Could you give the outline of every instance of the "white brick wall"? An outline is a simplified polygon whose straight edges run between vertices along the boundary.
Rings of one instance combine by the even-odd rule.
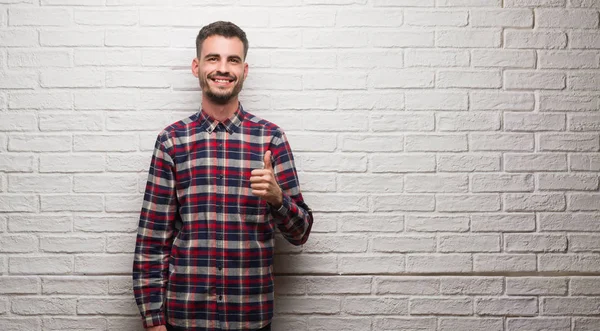
[[[248,32],[250,75],[241,98],[248,110],[282,125],[290,137],[307,203],[315,210],[314,232],[306,245],[294,248],[279,237],[275,264],[277,301],[274,330],[323,331],[363,330],[502,331],[543,330],[600,331],[600,115],[600,0],[228,0],[170,1],[146,0],[0,0],[0,330],[141,330],[141,325],[132,295],[130,273],[138,213],[155,135],[161,128],[194,112],[199,104],[199,88],[189,70],[197,29],[212,20],[227,19],[237,23]]]

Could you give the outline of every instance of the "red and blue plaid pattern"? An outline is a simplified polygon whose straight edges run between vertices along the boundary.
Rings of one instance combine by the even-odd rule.
[[[170,324],[195,330],[256,330],[268,324],[273,316],[273,262],[275,224],[286,239],[297,246],[307,241],[313,221],[311,210],[303,201],[291,151],[283,131],[275,125],[244,111],[241,105],[235,114],[224,122],[218,122],[201,111],[168,127],[159,134],[152,159],[139,224],[133,268],[134,293],[145,327],[165,324],[167,320]],[[275,175],[284,195],[282,208],[277,211],[264,201],[252,195],[249,181],[251,170],[263,168],[263,159],[267,149],[272,152],[272,161]]]

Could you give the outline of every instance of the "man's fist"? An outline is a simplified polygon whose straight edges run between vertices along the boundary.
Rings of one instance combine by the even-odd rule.
[[[276,208],[278,208],[282,205],[283,197],[282,191],[278,184],[274,174],[273,167],[271,161],[271,151],[267,151],[264,156],[264,164],[263,169],[256,169],[252,170],[250,179],[252,194],[266,200],[271,205]]]

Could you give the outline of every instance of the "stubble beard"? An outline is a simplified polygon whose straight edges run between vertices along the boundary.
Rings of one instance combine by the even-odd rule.
[[[221,105],[225,105],[235,97],[238,96],[242,89],[243,85],[243,79],[235,78],[235,84],[230,92],[223,91],[219,91],[218,88],[215,90],[211,89],[209,82],[211,75],[209,75],[205,78],[202,78],[199,80],[201,89],[203,93],[203,96],[207,98],[211,101],[217,104]]]

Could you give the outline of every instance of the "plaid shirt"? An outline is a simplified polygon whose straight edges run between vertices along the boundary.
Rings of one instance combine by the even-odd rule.
[[[268,324],[272,318],[274,293],[272,268],[275,225],[289,242],[298,246],[307,240],[313,222],[311,210],[303,201],[291,151],[283,131],[275,125],[244,111],[241,105],[235,114],[221,124],[201,111],[168,127],[159,134],[152,159],[139,224],[133,268],[134,294],[146,328],[167,323],[192,330],[256,330]],[[262,169],[266,150],[271,150],[275,176],[283,192],[283,206],[277,210],[261,199],[252,195],[249,180],[252,169]]]

